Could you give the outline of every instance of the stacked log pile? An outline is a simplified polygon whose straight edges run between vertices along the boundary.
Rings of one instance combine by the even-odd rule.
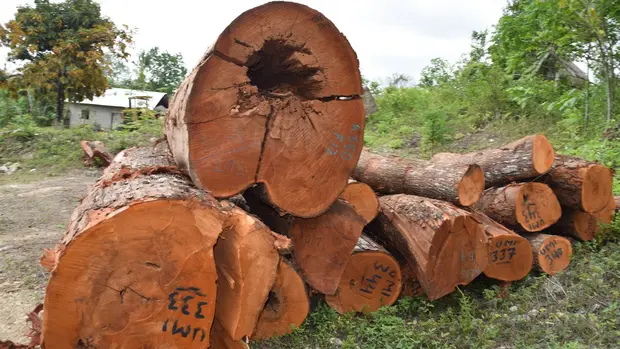
[[[602,165],[557,155],[544,135],[529,136],[503,147],[469,154],[438,154],[429,161],[379,155],[363,150],[364,113],[360,73],[355,53],[335,25],[314,9],[288,2],[272,2],[247,11],[233,21],[182,84],[171,105],[165,128],[167,140],[145,148],[132,148],[117,154],[71,217],[69,229],[57,247],[46,251],[40,262],[51,272],[44,304],[42,343],[47,349],[86,347],[248,348],[251,341],[287,334],[304,322],[310,310],[310,297],[320,295],[336,312],[371,312],[395,302],[399,297],[424,295],[434,301],[482,275],[507,282],[524,278],[532,268],[554,275],[568,266],[572,251],[566,235],[585,240],[594,238],[602,223],[610,221],[618,205],[611,192],[611,171]]]

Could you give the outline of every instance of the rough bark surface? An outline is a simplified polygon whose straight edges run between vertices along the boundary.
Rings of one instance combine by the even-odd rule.
[[[553,163],[554,153],[552,146],[545,136],[539,134],[528,136],[509,144],[505,145],[498,149],[491,149],[465,154],[443,153],[436,154],[432,159],[433,162],[441,163],[446,162],[454,164],[476,164],[480,166],[484,172],[486,188],[501,186],[517,181],[536,177],[549,171]]]
[[[473,205],[479,198],[484,188],[484,175],[477,164],[456,164],[448,161],[440,164],[428,162],[422,160],[406,159],[394,156],[383,156],[363,151],[353,175],[354,179],[367,184],[378,192],[386,194],[396,194],[400,193],[425,196],[431,198],[448,201],[465,206]]]
[[[488,240],[481,224],[474,219],[471,214],[446,202],[409,195],[391,195],[380,197],[381,212],[375,220],[369,225],[368,230],[376,241],[390,251],[394,250],[399,252],[413,268],[429,299],[434,300],[451,293],[457,285],[468,284],[485,269],[488,261]]]
[[[359,240],[341,278],[338,289],[334,295],[327,295],[325,299],[328,305],[340,313],[355,311],[368,313],[376,311],[382,306],[392,305],[397,299],[401,291],[402,279],[399,263],[383,248],[366,235],[362,235]]]
[[[582,241],[588,241],[593,240],[601,229],[603,225],[611,223],[617,208],[616,203],[613,196],[610,196],[607,206],[602,210],[593,214],[565,207],[563,209],[563,213],[558,223],[551,227],[551,231],[555,234],[569,236],[576,238]]]
[[[533,261],[532,249],[529,243],[526,239],[496,222],[480,212],[474,212],[475,219],[482,223],[489,240],[489,248],[488,253],[489,263],[483,272],[488,277],[504,281],[512,281],[519,280],[526,276],[531,270]]]
[[[485,214],[497,222],[517,231],[522,231],[533,232],[540,231],[556,223],[560,218],[562,213],[560,205],[552,190],[546,185],[542,183],[531,182],[533,183],[517,183],[502,187],[487,189],[483,194],[480,200],[473,208]]]
[[[45,297],[45,315],[43,321],[43,344],[47,349],[86,347],[135,347],[204,348],[209,342],[209,335],[215,310],[215,297],[217,276],[213,256],[213,247],[222,229],[225,214],[215,199],[192,186],[188,179],[168,171],[172,164],[168,163],[163,171],[153,168],[146,173],[138,172],[126,179],[100,180],[73,213],[68,231],[54,252],[49,250],[43,264],[52,270]],[[148,154],[165,158],[166,146],[143,150]],[[121,157],[142,151],[128,150]],[[139,169],[141,160],[135,159],[132,163]]]
[[[545,181],[553,190],[562,205],[590,213],[595,213],[605,208],[612,193],[613,177],[612,171],[608,168],[596,163],[586,161],[580,158],[572,157],[557,154],[553,168],[545,179]]]
[[[166,133],[178,165],[188,171],[195,184],[212,192],[215,197],[229,197],[239,193],[254,183],[263,183],[270,202],[282,210],[301,217],[314,217],[324,212],[337,199],[357,161],[363,144],[364,112],[359,64],[355,53],[346,39],[331,22],[320,13],[304,5],[288,2],[271,2],[247,11],[235,19],[219,36],[214,46],[179,87],[166,121]]]
[[[553,275],[569,266],[572,253],[572,247],[568,239],[555,235],[537,233],[525,235],[532,246],[534,266],[537,270],[542,271],[548,274]]]

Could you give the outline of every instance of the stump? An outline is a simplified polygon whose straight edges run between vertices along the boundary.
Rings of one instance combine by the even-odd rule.
[[[517,231],[521,231],[534,232],[543,230],[557,222],[562,214],[560,205],[552,190],[546,184],[533,182],[531,183],[522,183],[512,184],[505,187],[493,188],[487,189],[483,194],[480,200],[474,207],[477,210],[481,211],[492,219]]]
[[[582,241],[588,241],[593,240],[601,229],[603,225],[612,223],[613,219],[617,207],[613,196],[610,196],[607,206],[602,210],[593,214],[564,207],[561,219],[551,229],[554,234],[571,236]]]
[[[275,284],[270,292],[269,297],[260,316],[254,333],[252,339],[260,340],[291,333],[293,327],[299,327],[305,321],[310,309],[310,305],[306,288],[304,281],[290,263],[283,258],[279,264],[279,268]]]
[[[383,248],[366,235],[362,235],[359,240],[351,257],[348,262],[341,279],[337,290],[334,295],[327,295],[325,299],[328,305],[340,313],[355,311],[369,313],[378,310],[381,306],[393,304],[397,299],[401,291],[402,279],[399,263]]]
[[[485,269],[488,261],[488,240],[481,224],[474,219],[471,214],[446,202],[409,195],[394,195],[380,197],[381,212],[368,228],[368,232],[372,234],[374,239],[389,251],[398,251],[416,271],[416,275],[430,300],[435,300],[453,291],[456,286],[468,284]]]
[[[129,178],[118,177],[113,180],[100,180],[73,213],[68,231],[54,251],[48,251],[42,263],[52,270],[45,296],[45,313],[43,318],[42,343],[48,349],[86,347],[107,348],[112,347],[137,348],[141,347],[202,348],[207,347],[215,309],[216,283],[217,277],[212,249],[222,229],[224,215],[216,200],[191,185],[187,178],[170,172],[171,162],[167,161],[167,146],[163,144],[155,148],[131,149],[122,152],[117,158],[123,158],[136,169]],[[152,158],[160,159],[169,167],[152,167],[146,174],[139,171]]]
[[[477,220],[483,224],[486,233],[489,238],[488,265],[483,271],[486,276],[495,279],[505,281],[514,281],[519,280],[526,276],[530,271],[532,267],[533,259],[532,249],[528,241],[523,237],[510,230],[494,221],[482,213],[478,212],[474,215]]]
[[[431,163],[423,160],[405,159],[394,156],[383,156],[363,151],[354,173],[353,178],[368,185],[378,192],[386,194],[396,194],[400,193],[418,195],[436,199],[448,201],[464,206],[469,206],[477,202],[484,188],[484,174],[477,164],[459,164],[447,162],[439,164]]]
[[[81,141],[80,144],[84,152],[84,164],[89,167],[94,165],[96,160],[100,161],[103,166],[106,167],[111,163],[113,159],[113,155],[108,151],[103,142],[99,141]]]
[[[431,161],[439,163],[464,164],[476,164],[480,166],[484,172],[486,188],[495,187],[506,185],[512,182],[536,177],[546,173],[550,170],[554,160],[554,151],[551,144],[544,135],[537,134],[525,137],[512,143],[505,145],[498,149],[491,149],[465,154],[441,153],[434,155]]]
[[[579,158],[560,155],[556,155],[556,162],[553,168],[545,179],[545,181],[553,190],[561,204],[568,207],[590,213],[595,213],[605,208],[608,203],[609,197],[612,196],[613,174],[610,169],[597,163],[589,162]]]
[[[357,57],[347,40],[330,20],[317,11],[300,4],[288,2],[270,2],[245,12],[238,17],[221,33],[213,47],[180,86],[171,105],[166,124],[166,134],[178,165],[189,172],[194,182],[220,198],[233,196],[255,183],[263,183],[268,200],[281,210],[300,217],[315,217],[326,211],[340,194],[357,162],[363,142],[364,120],[361,79]]]
[[[569,265],[572,252],[572,248],[569,240],[560,236],[537,233],[535,234],[529,234],[525,236],[528,239],[532,246],[534,261],[534,267],[538,270],[554,276],[558,272],[565,269]]]
[[[271,289],[275,283],[279,258],[278,252],[274,245],[275,240],[269,229],[257,219],[239,208],[223,201],[223,205],[230,205],[232,209],[220,238],[214,248],[215,259],[219,278],[217,293],[217,303],[215,315],[218,321],[227,332],[233,341],[237,341],[252,335],[264,305]]]

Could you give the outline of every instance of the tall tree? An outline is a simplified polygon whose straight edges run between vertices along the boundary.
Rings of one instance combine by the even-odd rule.
[[[104,73],[107,61],[103,58],[106,51],[118,57],[127,57],[126,47],[131,40],[131,33],[125,28],[120,29],[107,17],[102,16],[99,4],[92,0],[69,0],[59,3],[53,3],[48,0],[35,0],[34,7],[28,6],[19,7],[14,19],[0,27],[0,42],[10,49],[8,59],[14,61],[20,61],[23,65],[19,68],[24,84],[55,91],[56,99],[56,120],[59,125],[62,120],[65,99],[77,101],[103,94],[109,84]]]
[[[154,90],[171,93],[175,90],[182,81],[187,73],[187,70],[184,65],[181,53],[173,54],[166,51],[160,51],[159,47],[154,47],[147,51],[143,51],[139,54],[139,58],[137,63],[138,75],[136,83],[136,87],[144,89]]]

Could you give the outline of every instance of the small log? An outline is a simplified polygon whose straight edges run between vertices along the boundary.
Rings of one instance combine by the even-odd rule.
[[[616,203],[613,196],[610,196],[607,206],[602,210],[593,214],[577,210],[564,207],[562,216],[558,223],[551,227],[551,230],[554,234],[570,236],[583,241],[588,241],[593,240],[604,224],[610,224],[613,220],[614,215],[617,208]]]
[[[366,222],[370,222],[377,216],[379,209],[379,202],[373,190],[367,184],[359,182],[350,182],[341,193],[340,198],[352,205],[356,211]]]
[[[544,135],[539,134],[527,136],[509,144],[505,145],[498,149],[489,149],[477,152],[464,154],[444,153],[439,153],[434,156],[431,161],[439,163],[462,164],[476,164],[480,166],[484,172],[485,182],[486,188],[502,186],[509,184],[513,182],[536,177],[546,173],[550,170],[554,160],[554,151],[552,145]]]
[[[468,284],[484,270],[488,262],[488,240],[481,224],[474,219],[471,214],[446,202],[403,194],[379,197],[381,212],[368,228],[374,239],[389,251],[398,251],[416,271],[416,275],[430,300],[435,300],[453,291],[456,286]]]
[[[560,205],[552,190],[546,185],[542,183],[530,182],[532,183],[519,183],[513,184],[503,187],[487,189],[483,194],[480,200],[473,208],[480,211],[499,223],[518,231],[534,232],[543,230],[557,222],[560,218],[562,213]]]
[[[447,162],[440,164],[433,163],[421,160],[405,159],[394,156],[383,156],[363,151],[353,175],[354,179],[367,184],[378,192],[386,194],[396,194],[400,193],[418,195],[436,199],[448,201],[465,206],[469,206],[477,202],[484,188],[484,174],[477,164],[466,164],[462,165]]]
[[[214,252],[219,278],[217,293],[216,317],[218,321],[234,341],[251,336],[255,328],[264,305],[276,279],[279,256],[278,252],[274,245],[275,241],[270,230],[261,222],[241,209],[228,202],[221,202],[225,208],[229,204],[232,208],[220,238],[214,248]]]
[[[84,157],[84,164],[89,167],[94,165],[95,160],[98,159],[105,168],[111,163],[113,159],[113,155],[108,151],[103,142],[99,141],[81,141],[80,144],[85,154]]]
[[[532,246],[533,254],[534,266],[537,270],[542,271],[548,274],[553,275],[560,271],[565,269],[569,265],[572,252],[572,247],[569,240],[563,237],[539,233],[525,235],[525,238],[529,241]]]
[[[378,310],[381,306],[392,305],[397,299],[401,291],[402,279],[399,263],[383,248],[366,235],[362,235],[359,240],[351,257],[346,266],[337,290],[334,295],[324,296],[327,304],[341,314],[350,311],[370,313]]]
[[[293,328],[297,328],[305,321],[310,309],[310,304],[305,284],[301,277],[289,262],[284,259],[280,259],[278,274],[274,285],[270,292],[269,297],[264,307],[260,316],[254,333],[251,338],[258,340],[266,339],[276,336],[280,336],[291,333]]]
[[[482,223],[486,233],[489,238],[489,262],[487,266],[483,271],[486,276],[495,279],[505,281],[514,281],[519,280],[526,276],[530,271],[532,267],[533,260],[532,247],[526,239],[494,221],[480,212],[474,212],[475,219]]]
[[[561,155],[557,155],[555,159],[555,164],[553,168],[545,179],[545,181],[553,190],[561,204],[568,207],[590,213],[595,213],[603,209],[607,206],[609,198],[612,194],[613,174],[610,169],[597,163],[589,162],[579,158]]]
[[[346,38],[331,21],[319,12],[304,5],[290,2],[278,1],[267,3],[249,10],[237,17],[220,35],[212,48],[180,86],[171,105],[166,122],[166,134],[178,165],[189,173],[195,184],[209,190],[216,198],[227,198],[239,193],[255,183],[264,183],[266,196],[273,205],[284,211],[300,217],[315,217],[326,211],[338,197],[356,164],[362,147],[365,121],[363,102],[360,97],[363,92],[357,57]]]
[[[126,160],[127,177],[113,175],[109,169],[105,173],[114,180],[101,178],[72,214],[68,231],[54,251],[47,251],[43,261],[52,271],[45,295],[45,313],[43,319],[42,346],[49,349],[84,348],[140,348],[144,347],[201,348],[207,347],[215,309],[216,283],[217,275],[213,255],[213,247],[222,229],[226,215],[216,200],[193,186],[186,177],[170,171],[173,166],[165,143],[156,147],[127,149],[116,158]],[[152,166],[152,158],[160,159],[162,167]],[[145,162],[151,168],[143,173]]]

